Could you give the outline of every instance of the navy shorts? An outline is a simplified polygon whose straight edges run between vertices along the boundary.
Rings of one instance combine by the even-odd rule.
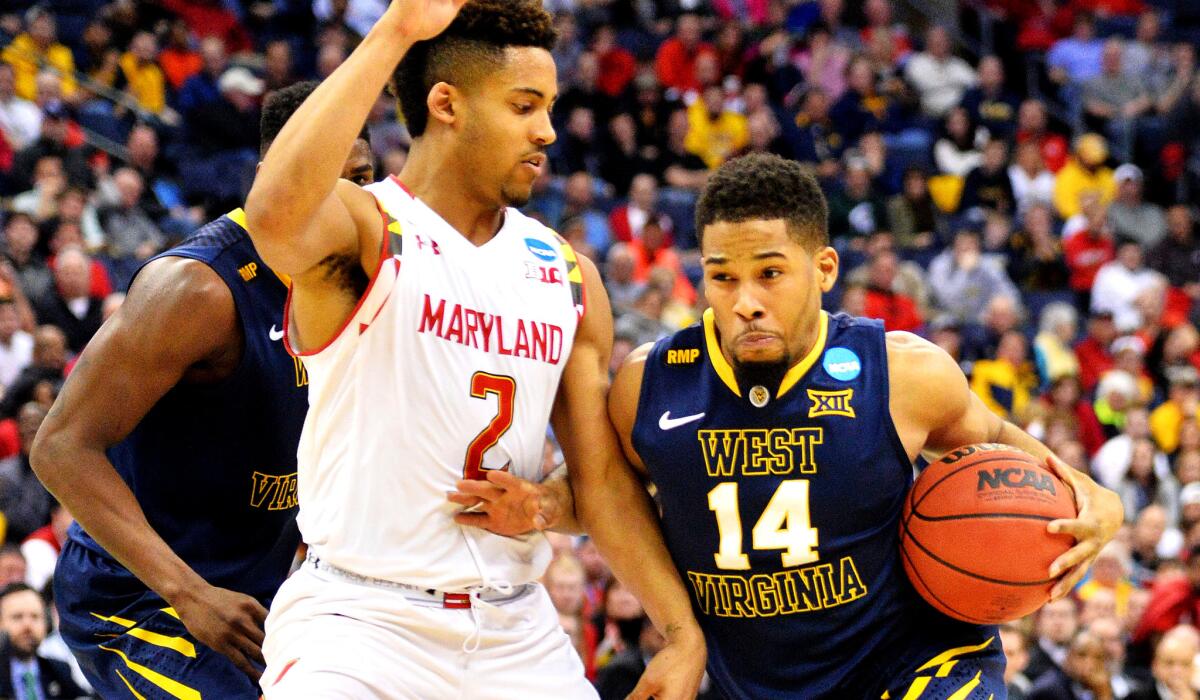
[[[1007,691],[1003,678],[1006,661],[998,634],[979,645],[950,648],[930,659],[890,685],[889,689],[881,695],[881,700],[1007,700]]]
[[[197,642],[187,631],[175,612],[153,591],[131,589],[129,572],[101,555],[69,539],[57,563],[54,584],[56,606],[59,612],[61,633],[91,685],[102,698],[143,698],[150,700],[217,698],[224,700],[258,700],[261,692],[255,683],[224,656]]]

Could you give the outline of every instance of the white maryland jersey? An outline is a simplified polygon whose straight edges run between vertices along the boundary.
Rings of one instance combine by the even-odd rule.
[[[442,590],[459,590],[498,581],[519,584],[540,578],[551,556],[543,534],[511,539],[455,524],[451,518],[460,508],[445,499],[460,478],[485,478],[485,470],[506,468],[522,479],[540,481],[546,426],[583,309],[581,273],[570,247],[546,227],[510,208],[501,229],[489,243],[476,247],[392,178],[369,186],[388,219],[379,270],[343,329],[326,346],[301,353],[309,376],[309,409],[298,451],[298,522],[305,542],[320,560],[361,575]]]

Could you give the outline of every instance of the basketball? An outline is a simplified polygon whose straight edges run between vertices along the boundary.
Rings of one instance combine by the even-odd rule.
[[[900,543],[903,565],[910,580],[925,600],[944,614],[970,623],[993,624],[1020,618],[1045,604],[1056,580],[1046,576],[1052,562],[1075,543],[1071,536],[1046,532],[1049,521],[1076,516],[1073,494],[1054,472],[1030,455],[1009,445],[979,444],[958,448],[928,466],[918,477],[905,502],[901,522]]]

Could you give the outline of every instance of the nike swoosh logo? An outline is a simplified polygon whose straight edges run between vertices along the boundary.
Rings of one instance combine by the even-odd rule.
[[[670,418],[670,411],[666,411],[659,419],[659,426],[661,430],[666,431],[702,419],[706,413],[702,413],[676,418]]]
[[[273,324],[269,331],[269,337],[271,341],[278,341],[283,339],[284,335],[284,330],[277,330]]]

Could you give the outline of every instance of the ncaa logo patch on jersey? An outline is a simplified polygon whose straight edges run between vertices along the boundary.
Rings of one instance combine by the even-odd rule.
[[[553,246],[538,239],[530,237],[525,239],[525,243],[528,251],[537,258],[543,261],[549,262],[557,259],[558,254]]]
[[[860,375],[862,367],[859,357],[850,349],[842,347],[834,347],[826,351],[823,358],[822,365],[825,370],[831,377],[843,381],[851,381]]]

